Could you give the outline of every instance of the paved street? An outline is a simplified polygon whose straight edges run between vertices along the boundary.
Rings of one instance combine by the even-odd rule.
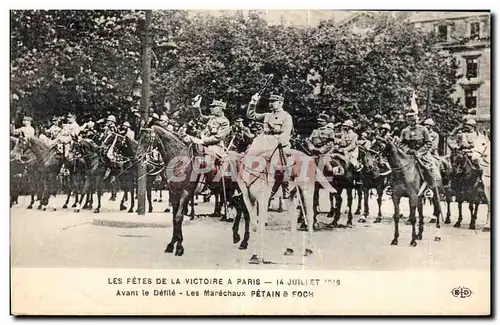
[[[286,224],[283,220],[287,213],[272,213],[264,243],[267,248],[265,259],[274,263],[265,265],[249,265],[248,260],[251,255],[252,239],[248,251],[242,251],[232,244],[231,224],[208,217],[184,221],[184,238],[185,256],[177,257],[163,252],[171,236],[172,228],[118,228],[93,225],[92,221],[97,216],[87,209],[75,214],[72,209],[47,212],[26,209],[28,197],[21,197],[18,205],[11,208],[11,231],[12,267],[55,267],[166,268],[229,269],[239,268],[262,269],[327,269],[350,270],[455,269],[488,269],[490,264],[490,234],[481,231],[485,223],[486,205],[480,205],[476,231],[468,229],[469,213],[466,207],[464,221],[460,230],[452,227],[456,219],[456,204],[453,208],[452,225],[446,225],[441,228],[442,242],[434,242],[435,226],[426,222],[423,240],[418,242],[418,247],[409,247],[412,229],[401,221],[399,247],[389,246],[393,236],[392,213],[392,202],[386,197],[383,203],[383,223],[373,224],[377,204],[373,198],[369,204],[372,212],[367,224],[357,223],[358,215],[354,219],[354,226],[350,228],[326,229],[316,232],[314,238],[318,253],[305,259],[301,256],[283,257]],[[100,217],[110,216],[134,219],[140,218],[136,213],[118,212],[119,202],[108,202],[109,192],[103,197],[103,208]],[[151,216],[160,219],[171,220],[171,213],[162,213],[166,203],[155,203],[155,211]],[[196,208],[197,213],[210,213],[214,203],[200,203]],[[55,201],[57,207],[62,207],[63,197],[59,196]],[[425,215],[430,216],[432,211],[430,205],[425,205]],[[402,200],[402,212],[406,215],[407,200]],[[321,202],[323,212],[328,208],[328,202]],[[298,232],[297,236],[303,236],[305,232]],[[243,231],[243,222],[240,228],[240,236]],[[346,216],[340,222],[345,224]],[[328,222],[323,216],[321,221]]]

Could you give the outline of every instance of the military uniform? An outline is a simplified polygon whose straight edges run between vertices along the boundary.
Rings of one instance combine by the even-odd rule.
[[[480,158],[481,154],[473,151],[475,141],[478,135],[476,131],[464,128],[465,132],[459,133],[457,137],[457,143],[458,149],[465,153],[469,157],[470,157],[475,166],[475,168],[480,169]],[[474,120],[469,120],[465,124],[473,128],[477,125]]]
[[[359,169],[360,165],[358,159],[359,155],[358,142],[358,135],[353,130],[353,124],[351,120],[346,120],[342,125],[349,128],[349,130],[342,133],[339,144],[339,152],[345,154],[349,161],[355,169]]]
[[[334,132],[330,127],[325,126],[320,128],[313,130],[312,134],[307,140],[309,146],[309,150],[314,153],[322,154],[328,154],[331,150],[333,146],[333,140],[335,136]]]
[[[410,154],[414,153],[427,174],[428,181],[433,182],[432,187],[436,186],[436,184],[440,183],[441,177],[438,164],[437,165],[435,160],[430,153],[432,146],[432,140],[427,128],[421,125],[416,124],[414,127],[409,126],[402,130],[400,142],[405,152]]]

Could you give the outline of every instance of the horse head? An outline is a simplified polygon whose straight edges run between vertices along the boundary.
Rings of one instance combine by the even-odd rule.
[[[364,146],[359,146],[360,152],[360,156],[359,158],[363,165],[363,172],[368,173],[378,173],[380,169],[379,167],[380,155],[381,153],[371,149],[363,147]]]

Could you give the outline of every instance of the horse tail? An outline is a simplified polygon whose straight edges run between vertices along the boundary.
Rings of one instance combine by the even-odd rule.
[[[334,189],[330,183],[324,176],[322,172],[316,166],[316,182],[320,184],[324,189],[331,193],[337,193],[337,190]]]

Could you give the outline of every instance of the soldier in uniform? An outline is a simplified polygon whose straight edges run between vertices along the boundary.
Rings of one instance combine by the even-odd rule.
[[[426,181],[433,190],[441,181],[441,177],[439,169],[435,161],[430,154],[430,151],[432,147],[432,141],[429,132],[426,127],[417,124],[418,116],[416,112],[410,112],[406,114],[408,126],[402,130],[400,143],[403,147],[403,150],[408,154],[416,156],[424,170]],[[422,192],[426,184],[424,182],[419,192]]]
[[[85,138],[87,139],[94,140],[95,137],[97,133],[95,129],[95,123],[91,120],[85,123],[84,123],[81,129],[80,135]]]
[[[131,126],[129,122],[127,121],[125,121],[122,125],[121,134],[133,140],[134,140],[135,136],[135,135],[134,131],[131,130]]]
[[[243,124],[243,118],[238,116],[235,120],[235,123],[232,130],[234,134],[234,138],[232,146],[234,146],[236,151],[241,153],[245,151],[253,140],[255,136],[250,129]],[[227,148],[230,149],[232,148]]]
[[[327,126],[328,115],[324,114],[319,114],[318,119],[317,117],[319,127],[313,131],[310,137],[306,139],[309,151],[314,155],[317,155],[322,158],[322,160],[327,171],[332,172],[333,168],[331,164],[331,158],[329,155],[333,147],[334,136],[334,132],[332,128]]]
[[[55,140],[59,135],[62,129],[60,126],[60,122],[61,122],[60,118],[56,117],[53,117],[52,120],[52,125],[48,130],[48,136],[49,136],[51,140]]]
[[[263,133],[255,138],[247,152],[261,152],[267,150],[271,151],[276,149],[276,143],[281,146],[284,155],[286,156],[290,154],[291,145],[290,142],[291,135],[293,128],[293,121],[291,115],[283,109],[284,98],[279,95],[271,95],[269,104],[272,111],[271,113],[256,113],[255,110],[260,97],[259,92],[252,96],[252,97],[248,107],[247,115],[249,119],[263,121]],[[288,197],[288,183],[277,180],[274,185],[272,190],[271,197],[276,193],[279,187],[279,183],[282,183],[283,195],[284,199]],[[281,164],[286,165],[282,160]]]
[[[354,123],[350,120],[346,120],[342,125],[342,136],[341,138],[339,152],[345,155],[356,171],[360,171],[362,167],[358,160],[359,153],[358,144],[358,135],[353,131]]]
[[[388,123],[384,123],[376,130],[377,134],[375,135],[384,139],[390,136],[391,136],[391,128],[389,124]],[[379,174],[379,175],[384,176],[389,174],[393,171],[392,170],[388,161],[386,157],[384,156],[380,156],[379,161],[380,164],[382,168],[382,170]],[[378,140],[374,139],[372,143],[372,144],[376,141]]]
[[[13,130],[12,129],[12,134],[15,135],[20,135],[21,133],[28,137],[35,137],[35,131],[31,124],[32,124],[32,118],[28,116],[24,116],[22,122],[23,126],[17,129]]]
[[[477,124],[474,119],[469,119],[462,128],[462,132],[457,135],[457,143],[458,149],[462,151],[466,155],[470,158],[472,162],[475,166],[475,168],[480,169],[480,153],[473,152],[474,144],[475,139],[478,135],[476,130]]]
[[[206,152],[216,157],[216,160],[227,156],[225,145],[225,142],[231,130],[230,122],[224,115],[224,110],[227,104],[225,102],[218,100],[214,100],[210,105],[211,115],[203,115],[200,106],[202,97],[198,95],[196,100],[196,97],[194,107],[199,109],[200,119],[206,126],[201,135],[201,139],[190,137],[191,141],[202,145],[206,148]]]

